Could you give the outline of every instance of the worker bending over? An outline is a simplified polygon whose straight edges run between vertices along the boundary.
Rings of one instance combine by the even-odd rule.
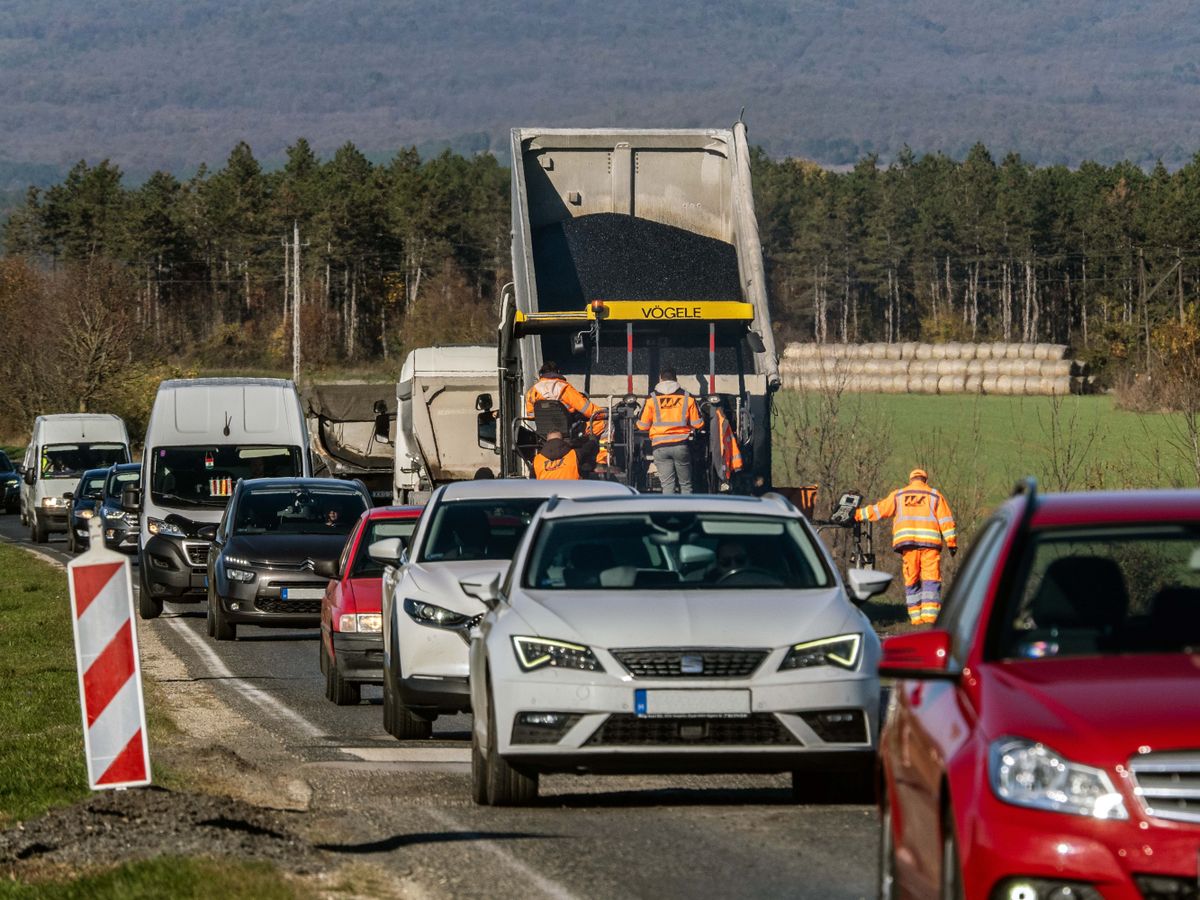
[[[637,424],[638,429],[649,433],[653,450],[653,457],[664,494],[680,493],[689,494],[693,492],[691,472],[691,451],[689,439],[693,431],[701,428],[703,423],[694,399],[679,385],[675,371],[667,366],[660,369],[660,381],[647,399]]]
[[[597,464],[607,464],[607,448],[597,446],[604,431],[605,413],[583,393],[570,384],[560,372],[556,362],[547,359],[539,369],[539,378],[525,394],[525,414],[527,418],[534,419],[536,402],[540,400],[556,401],[564,407],[569,419],[574,418],[587,422],[589,447],[585,448],[585,456],[594,457]]]
[[[544,445],[538,450],[533,463],[535,478],[539,480],[577,480],[581,478],[577,454],[559,431],[550,432]]]
[[[950,508],[944,496],[928,484],[928,474],[918,467],[910,472],[908,485],[894,491],[876,504],[862,507],[854,512],[856,521],[876,521],[893,517],[893,549],[902,554],[902,566],[908,612],[911,624],[933,624],[940,610],[941,574],[940,559],[943,540],[952,557],[957,551],[956,527]]]

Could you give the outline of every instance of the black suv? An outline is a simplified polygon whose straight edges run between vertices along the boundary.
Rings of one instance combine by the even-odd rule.
[[[86,549],[90,546],[89,527],[90,520],[97,515],[104,496],[104,487],[109,468],[98,468],[85,471],[69,496],[68,529],[67,536],[68,550],[73,553]]]

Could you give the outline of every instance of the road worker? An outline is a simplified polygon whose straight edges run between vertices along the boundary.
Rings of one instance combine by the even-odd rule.
[[[710,439],[713,465],[722,489],[728,491],[730,482],[734,474],[743,469],[743,458],[731,424],[725,414],[724,409],[719,405],[715,405]]]
[[[577,453],[563,437],[559,431],[549,432],[547,440],[534,457],[534,468],[535,478],[539,480],[577,480],[581,478]]]
[[[928,485],[928,476],[925,470],[918,468],[910,472],[908,485],[894,491],[878,503],[860,508],[854,512],[856,521],[875,521],[894,517],[892,548],[902,554],[902,566],[908,612],[911,624],[933,624],[940,610],[941,576],[941,549],[944,542],[952,557],[957,553],[956,526],[948,503],[940,491]]]
[[[691,450],[689,440],[693,432],[704,426],[694,399],[678,384],[676,372],[670,366],[660,369],[660,380],[646,401],[637,424],[639,430],[649,433],[653,450],[653,457],[664,494],[680,493],[689,494],[693,492],[691,472]]]
[[[597,464],[606,464],[608,460],[607,448],[598,445],[604,431],[605,415],[603,410],[590,401],[588,397],[569,383],[559,371],[557,363],[547,359],[539,369],[539,378],[527,392],[525,398],[525,416],[530,419],[534,418],[536,401],[551,400],[561,403],[570,418],[584,420],[587,424],[587,436],[581,449],[585,458],[593,458]]]

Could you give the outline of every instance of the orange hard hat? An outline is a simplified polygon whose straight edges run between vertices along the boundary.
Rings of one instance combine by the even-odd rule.
[[[916,468],[909,473],[909,480],[921,479],[928,480],[928,474],[924,469]]]

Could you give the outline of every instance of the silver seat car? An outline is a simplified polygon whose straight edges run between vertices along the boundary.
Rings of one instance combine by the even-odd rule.
[[[487,608],[460,585],[463,580],[492,578],[505,569],[535,513],[551,496],[592,497],[632,496],[632,489],[613,482],[574,480],[487,479],[452,483],[435,490],[421,517],[408,550],[403,551],[398,538],[378,542],[368,549],[374,558],[391,566],[383,577],[382,602],[384,641],[383,714],[385,731],[400,739],[429,738],[436,716],[469,710],[467,634]]]
[[[465,585],[491,608],[472,635],[470,683],[474,713],[472,760],[474,800],[497,805],[528,803],[536,797],[540,772],[791,772],[798,796],[843,791],[847,800],[860,798],[872,783],[880,698],[876,669],[880,642],[856,604],[887,588],[889,574],[851,569],[844,584],[826,550],[800,512],[782,497],[641,496],[624,498],[550,501],[533,520],[505,576]]]

